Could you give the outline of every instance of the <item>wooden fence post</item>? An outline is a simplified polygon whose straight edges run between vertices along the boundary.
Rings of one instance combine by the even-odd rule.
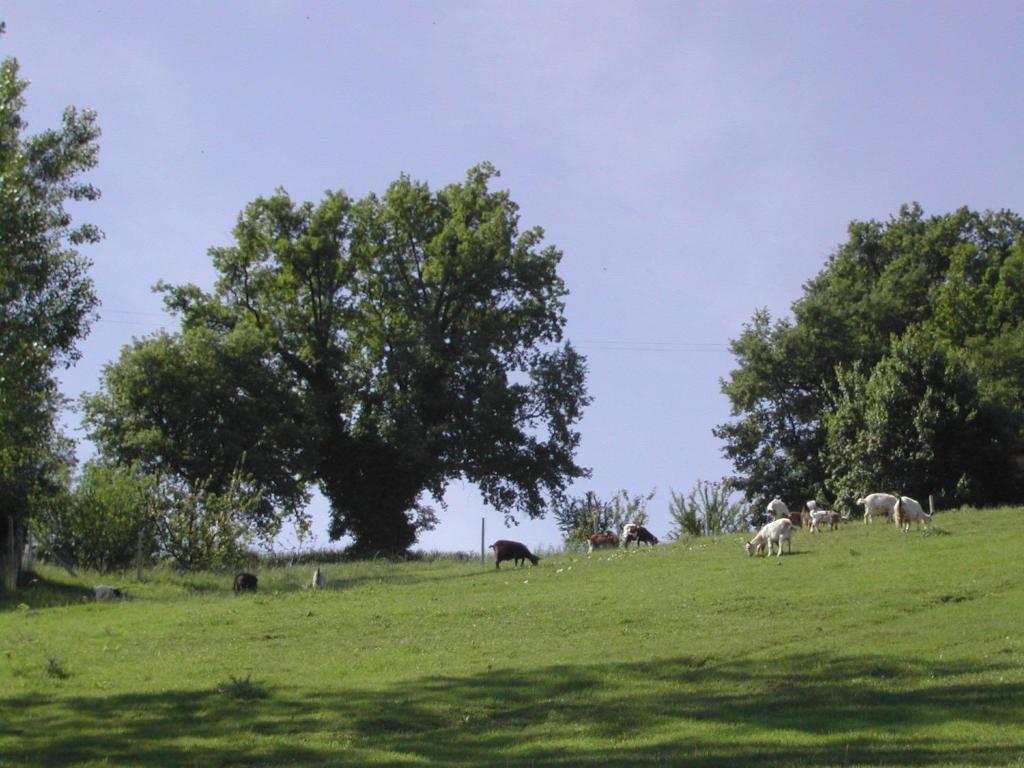
[[[930,494],[929,497],[929,512],[930,516],[934,516],[935,513],[934,496]]]
[[[480,554],[480,558],[481,566],[484,567],[485,565],[485,516],[481,516],[481,531]]]

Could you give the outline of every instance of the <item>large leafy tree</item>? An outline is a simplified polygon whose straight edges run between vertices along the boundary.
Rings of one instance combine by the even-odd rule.
[[[1007,211],[978,213],[965,209],[927,219],[918,205],[905,206],[887,222],[852,222],[848,240],[828,258],[825,268],[805,285],[803,294],[793,305],[792,318],[774,320],[760,309],[731,346],[739,364],[722,386],[732,405],[733,420],[715,428],[737,470],[739,486],[750,500],[778,494],[790,500],[852,493],[853,483],[875,491],[891,480],[906,488],[928,489],[940,471],[954,471],[946,461],[952,454],[931,443],[914,464],[914,478],[886,461],[894,454],[856,442],[871,440],[860,416],[888,404],[890,417],[924,397],[931,415],[918,412],[918,426],[930,425],[911,439],[936,440],[963,425],[963,413],[984,414],[969,422],[972,430],[996,412],[1002,428],[986,437],[996,445],[985,453],[1011,459],[1024,446],[1024,377],[1024,305],[1021,301],[1024,219]],[[963,498],[983,502],[1013,493],[1005,485],[967,481],[958,486],[975,490]],[[958,376],[943,392],[917,385],[920,376],[940,371]],[[910,343],[894,358],[894,342],[919,331],[930,341]],[[912,437],[900,433],[913,425],[904,419],[892,419],[891,431],[905,446]],[[882,382],[901,391],[881,397]],[[843,412],[826,419],[841,402]]]
[[[35,505],[46,503],[60,477],[68,475],[59,468],[69,457],[66,442],[56,432],[56,419],[62,404],[53,375],[58,368],[71,365],[78,357],[77,342],[86,335],[98,304],[88,272],[90,263],[76,248],[100,240],[100,231],[88,224],[73,226],[67,203],[97,199],[99,192],[79,177],[96,164],[99,132],[93,112],[66,108],[60,128],[25,137],[26,124],[21,116],[27,82],[19,78],[18,62],[10,58],[0,61],[0,516],[13,515],[20,530]],[[0,540],[7,535],[7,524],[0,526]]]
[[[823,416],[826,428],[825,458],[830,496],[848,506],[869,487],[924,498],[932,493],[947,503],[1011,499],[1015,490],[1012,446],[1016,443],[1011,423],[1002,407],[982,397],[977,372],[963,354],[946,347],[932,334],[915,327],[894,342],[890,352],[867,375],[859,365],[839,372],[833,407]]]
[[[117,363],[104,368],[102,391],[83,398],[86,427],[102,454],[121,465],[138,464],[148,475],[164,476],[167,487],[189,487],[197,493],[224,492],[240,470],[258,477],[262,492],[247,522],[271,538],[289,516],[302,527],[308,523],[303,511],[307,498],[303,455],[303,414],[295,396],[278,380],[273,368],[263,363],[270,353],[261,337],[246,325],[222,334],[201,326],[183,334],[159,333],[125,346]]]
[[[584,359],[562,338],[564,286],[556,271],[562,253],[544,244],[541,228],[519,229],[518,208],[506,192],[489,189],[497,171],[487,164],[471,169],[463,182],[436,191],[403,175],[383,195],[354,200],[342,192],[328,192],[320,202],[296,204],[283,192],[253,201],[238,218],[232,245],[210,249],[219,277],[210,293],[194,285],[162,286],[168,307],[182,317],[181,334],[140,341],[106,371],[104,391],[86,402],[88,418],[104,451],[154,463],[166,462],[174,472],[197,473],[207,463],[221,473],[238,462],[281,498],[289,498],[286,478],[318,484],[331,504],[331,537],[353,536],[359,551],[403,551],[415,541],[422,493],[441,498],[448,481],[460,476],[477,484],[490,504],[509,515],[542,515],[547,502],[585,472],[573,460],[579,439],[576,425],[587,402]],[[183,375],[175,350],[235,350],[235,365],[212,353],[202,358],[203,376]]]

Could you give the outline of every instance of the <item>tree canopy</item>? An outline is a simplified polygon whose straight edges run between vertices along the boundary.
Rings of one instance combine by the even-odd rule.
[[[498,172],[488,163],[468,170],[465,181],[436,190],[402,175],[384,193],[355,200],[340,191],[327,192],[319,203],[295,203],[284,191],[251,202],[237,219],[233,244],[209,249],[218,278],[211,292],[194,285],[161,285],[167,307],[181,317],[182,331],[139,340],[105,371],[101,391],[84,400],[92,437],[108,456],[145,463],[196,480],[225,477],[242,465],[278,503],[299,507],[306,485],[316,483],[331,503],[331,538],[352,535],[359,551],[403,551],[416,540],[417,526],[429,525],[432,517],[419,503],[424,492],[441,500],[447,483],[458,476],[478,484],[487,502],[507,515],[541,516],[549,499],[560,497],[568,483],[586,473],[573,459],[580,438],[575,427],[587,402],[584,359],[563,339],[565,287],[557,273],[561,251],[543,242],[539,226],[520,231],[518,208],[506,192],[489,189]]]
[[[773,320],[766,310],[758,310],[731,347],[739,365],[721,385],[732,406],[733,420],[715,429],[737,471],[739,485],[749,500],[777,494],[792,500],[823,496],[848,503],[864,492],[881,490],[945,496],[949,501],[984,503],[1020,498],[1024,483],[1018,463],[1024,440],[1024,219],[1009,211],[977,213],[966,208],[927,219],[918,205],[903,206],[888,222],[851,222],[848,240],[829,257],[824,269],[804,286],[803,295],[794,303],[792,318]]]
[[[77,342],[87,334],[98,303],[89,274],[90,261],[79,253],[76,247],[98,241],[102,235],[92,224],[73,225],[67,202],[96,200],[100,192],[79,177],[97,164],[99,130],[94,112],[65,109],[61,128],[25,137],[26,124],[21,116],[27,82],[19,78],[18,62],[10,57],[0,62],[0,510],[15,517],[19,525],[65,481],[70,453],[67,441],[57,432],[56,419],[61,403],[54,373],[58,367],[71,365],[78,357]],[[7,535],[7,525],[0,526],[0,541]]]

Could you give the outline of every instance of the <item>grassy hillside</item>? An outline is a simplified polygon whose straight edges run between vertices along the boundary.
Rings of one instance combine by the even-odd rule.
[[[6,607],[0,617],[0,766],[47,765],[216,766],[497,765],[519,766],[1024,765],[1024,568],[1021,564],[1022,509],[1003,509],[939,514],[930,532],[899,535],[891,524],[852,524],[836,532],[795,535],[792,557],[747,558],[738,536],[621,552],[553,556],[525,568],[454,562],[331,566],[327,591],[304,590],[311,568],[266,571],[258,595],[234,596],[228,575],[181,580],[153,573],[141,584],[123,581],[130,598],[116,605],[81,602],[82,590],[100,577],[72,582],[59,570],[16,598],[29,607]]]

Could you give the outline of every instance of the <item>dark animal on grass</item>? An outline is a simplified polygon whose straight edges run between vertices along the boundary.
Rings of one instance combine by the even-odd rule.
[[[616,548],[619,544],[619,540],[617,536],[609,531],[602,533],[594,534],[588,537],[588,553],[600,548]]]
[[[119,589],[109,585],[98,585],[93,588],[94,598],[97,601],[108,601],[122,598],[123,594]]]
[[[653,546],[659,543],[659,539],[643,526],[633,523],[624,527],[623,532],[623,547],[628,547],[632,541],[636,541],[638,549],[642,542]]]
[[[534,566],[537,564],[540,558],[532,554],[526,546],[519,542],[507,540],[498,540],[489,546],[495,552],[496,568],[500,568],[500,562],[508,560],[512,560],[516,566],[523,564],[526,560],[530,560]]]
[[[233,588],[235,592],[253,591],[254,593],[257,590],[258,580],[255,575],[248,573],[240,573],[235,576]]]
[[[830,518],[829,523],[832,530],[838,529],[839,525],[847,523],[849,520],[849,515],[842,515],[838,512],[833,511]]]

